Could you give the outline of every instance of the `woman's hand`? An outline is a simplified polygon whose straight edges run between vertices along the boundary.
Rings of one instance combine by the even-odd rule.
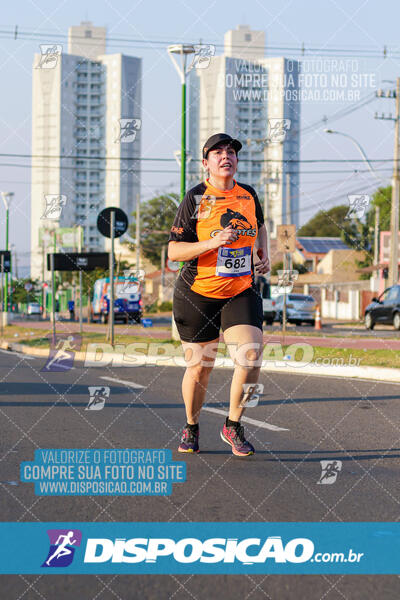
[[[258,258],[261,259],[257,262],[254,262],[254,266],[257,273],[258,274],[264,274],[269,272],[270,271],[270,267],[268,255],[266,251],[262,248],[258,248],[257,253]]]
[[[226,244],[230,244],[238,239],[239,233],[230,225],[229,225],[217,234],[212,240],[212,249],[216,249]]]

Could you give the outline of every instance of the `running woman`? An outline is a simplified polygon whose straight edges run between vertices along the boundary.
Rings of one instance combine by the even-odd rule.
[[[242,144],[225,133],[218,133],[209,138],[203,148],[203,165],[209,174],[208,179],[188,191],[177,212],[169,237],[168,256],[171,260],[185,262],[175,286],[173,302],[173,313],[184,351],[187,366],[182,383],[182,392],[185,405],[187,422],[183,430],[179,452],[199,452],[199,416],[206,394],[209,378],[214,365],[221,327],[234,364],[234,372],[231,384],[229,413],[220,434],[223,441],[229,444],[235,456],[254,455],[254,447],[245,437],[243,427],[240,422],[246,399],[242,385],[256,383],[259,377],[263,346],[262,325],[263,321],[262,300],[254,284],[254,273],[263,274],[269,272],[269,261],[267,251],[267,236],[262,210],[256,193],[252,187],[236,182],[234,177]]]

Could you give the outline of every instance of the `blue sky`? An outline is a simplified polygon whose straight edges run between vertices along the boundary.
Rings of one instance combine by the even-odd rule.
[[[391,87],[382,80],[391,80],[400,74],[400,61],[390,56],[392,51],[398,52],[398,5],[395,1],[331,0],[262,1],[258,0],[220,2],[209,0],[199,2],[175,0],[164,2],[113,0],[91,2],[17,1],[2,4],[0,31],[11,31],[17,24],[19,31],[37,31],[38,40],[12,39],[0,32],[2,91],[0,98],[0,153],[31,154],[31,75],[33,54],[38,51],[38,44],[48,42],[45,33],[65,35],[69,26],[88,20],[99,26],[106,26],[110,37],[125,36],[139,41],[136,47],[110,41],[109,52],[122,52],[143,58],[143,155],[171,158],[180,143],[179,105],[180,101],[179,81],[165,49],[169,42],[180,41],[222,44],[224,32],[242,23],[266,31],[267,46],[325,48],[327,64],[325,70],[327,74],[334,68],[335,55],[355,60],[353,74],[367,87],[356,86],[361,98],[375,91],[375,87]],[[325,173],[326,170],[352,170],[355,163],[326,165],[307,163],[302,166],[301,185],[301,221],[305,222],[320,208],[347,202],[346,193],[373,191],[374,178],[369,174]],[[342,102],[336,98],[323,103],[310,98],[302,103],[302,118],[301,159],[360,159],[356,148],[346,138],[324,134],[324,124],[311,127],[325,115],[329,116],[352,105],[348,97]],[[390,159],[393,155],[393,122],[374,120],[374,112],[394,112],[394,102],[390,100],[375,100],[340,120],[329,122],[325,126],[345,132],[357,138],[371,159]],[[18,248],[20,266],[29,264],[29,254],[30,169],[4,165],[17,161],[0,156],[0,189],[15,191],[15,198],[11,216],[11,240]],[[143,176],[143,199],[148,198],[158,190],[179,190],[179,173],[148,173]],[[0,245],[4,246],[4,209],[0,205]],[[390,177],[390,163],[375,166],[386,168],[378,172],[387,182]],[[309,69],[317,58],[306,53]],[[374,58],[365,58],[361,51],[374,52]],[[383,49],[386,44],[390,55],[384,60]],[[295,58],[300,57],[290,51],[280,53]],[[178,169],[172,163],[164,169],[173,171]],[[145,39],[163,43],[146,45]],[[18,161],[28,166],[29,158]]]

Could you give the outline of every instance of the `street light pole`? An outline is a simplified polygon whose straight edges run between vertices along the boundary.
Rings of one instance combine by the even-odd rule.
[[[377,173],[370,162],[365,152],[362,147],[356,139],[349,134],[334,130],[328,129],[324,129],[325,133],[340,135],[350,139],[353,143],[358,149],[368,167],[369,170],[374,177],[382,183],[382,179]]]
[[[6,211],[6,236],[5,243],[6,245],[5,250],[8,250],[9,236],[9,207],[11,200],[14,195],[14,192],[1,192],[1,193]],[[4,302],[4,306],[3,310],[5,310],[6,320],[7,325],[8,307],[8,271],[5,274],[5,287]]]
[[[168,46],[168,52],[181,80],[182,90],[181,94],[182,100],[181,127],[181,153],[180,160],[181,173],[180,200],[182,201],[184,197],[186,189],[186,77],[192,67],[187,68],[187,55],[195,53],[195,49],[193,45],[189,44],[176,44]],[[174,55],[178,54],[181,58],[181,64],[179,65]]]
[[[181,175],[180,198],[182,202],[186,191],[186,81],[184,80],[182,87],[182,109],[181,132]]]
[[[368,167],[369,170],[374,177],[382,184],[383,180],[377,173],[370,162],[365,152],[357,140],[348,134],[334,130],[328,129],[324,129],[325,133],[341,135],[350,139],[358,149]],[[374,265],[376,266],[378,262],[378,239],[379,217],[379,207],[376,205],[375,220],[375,238],[374,261]],[[394,245],[391,241],[391,258],[389,266],[389,281],[391,281],[391,286],[398,282],[392,282],[391,267],[394,262],[392,259],[392,253],[396,252],[395,247],[398,248],[398,237],[396,240],[396,231],[392,231],[391,239],[397,241]],[[396,158],[396,143],[395,145],[395,152],[394,167],[393,182],[397,181],[398,185],[399,183],[398,170],[396,180],[396,169],[398,169],[398,162]],[[392,192],[392,223],[393,221],[393,196],[397,197],[397,192]],[[398,211],[398,202],[397,205],[397,223],[399,218]],[[378,279],[378,273],[376,270],[375,279]],[[398,118],[396,122],[397,131],[398,133]],[[392,191],[396,188],[395,184],[393,184]],[[397,191],[400,187],[397,185]]]
[[[396,101],[396,115],[394,119],[390,116],[387,120],[395,120],[395,126],[394,157],[393,165],[392,188],[391,223],[389,273],[389,284],[392,286],[398,283],[399,241],[399,210],[400,182],[399,159],[400,155],[399,148],[400,94],[400,78],[397,78],[395,95]],[[337,131],[326,129],[325,132],[342,135],[352,140],[359,150],[363,157],[371,173],[381,182],[383,181],[377,174],[372,166],[360,144],[350,135]]]
[[[187,55],[196,53],[193,45],[189,44],[176,44],[168,46],[168,52],[181,81],[182,88],[182,92],[181,135],[181,151],[180,162],[181,174],[180,197],[180,201],[182,202],[184,198],[186,190],[186,77],[191,69],[191,66],[187,67]],[[172,316],[172,339],[179,340],[179,337],[174,318]],[[179,65],[174,55],[179,55],[181,60]]]

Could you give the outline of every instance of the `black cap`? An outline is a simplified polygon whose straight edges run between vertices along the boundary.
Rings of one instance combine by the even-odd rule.
[[[207,158],[207,153],[218,145],[222,143],[230,144],[234,149],[237,154],[242,147],[242,143],[238,140],[233,138],[229,135],[224,133],[218,133],[211,136],[205,143],[203,147],[203,158]]]

